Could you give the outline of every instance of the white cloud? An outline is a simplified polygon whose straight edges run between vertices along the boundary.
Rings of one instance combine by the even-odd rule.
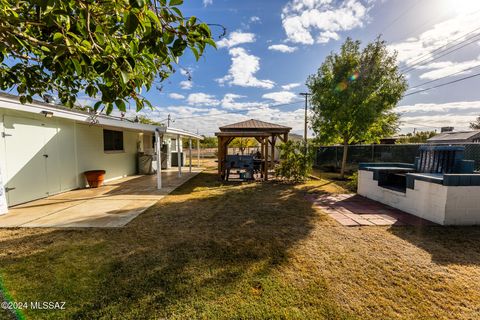
[[[294,101],[297,96],[296,94],[288,91],[282,91],[278,92],[274,92],[268,93],[263,95],[262,98],[267,99],[273,100],[277,103],[289,103],[293,101]]]
[[[365,0],[347,0],[339,2],[332,0],[292,0],[282,9],[282,24],[287,36],[288,40],[295,43],[309,44],[320,43],[325,43],[331,40],[338,40],[340,37],[338,33],[344,31],[348,31],[363,26],[368,17],[369,4],[373,1]]]
[[[432,58],[432,54],[430,52],[439,48],[445,49],[445,46],[455,40],[461,41],[472,35],[466,35],[472,30],[472,26],[477,25],[480,18],[480,12],[473,12],[470,14],[462,14],[437,24],[428,30],[415,37],[412,37],[400,42],[395,43],[389,46],[390,49],[398,52],[398,60],[408,66],[418,62]]]
[[[180,73],[184,76],[191,76],[193,73],[193,69],[190,67],[185,67],[187,68],[182,67],[180,70]]]
[[[253,87],[269,89],[273,88],[275,84],[272,80],[261,80],[256,78],[255,75],[260,69],[260,59],[256,56],[249,54],[244,48],[233,48],[229,50],[229,52],[232,58],[232,64],[227,75],[222,78],[215,80],[221,85],[227,83],[230,85],[235,85],[245,87]]]
[[[206,6],[211,5],[213,4],[213,0],[203,0],[203,3],[204,7],[208,7]]]
[[[182,89],[186,90],[190,90],[193,86],[193,82],[191,81],[183,80],[185,81],[181,81],[179,84],[181,88]]]
[[[216,106],[220,104],[220,101],[215,98],[215,96],[209,94],[201,93],[193,93],[188,95],[187,102],[188,104],[196,106]]]
[[[266,104],[259,102],[239,102],[235,100],[245,98],[245,96],[236,94],[228,93],[227,93],[222,100],[221,104],[224,109],[235,110],[245,110],[253,108],[258,108],[264,106],[266,106]]]
[[[172,99],[178,100],[185,99],[185,96],[177,93],[170,93],[169,96]]]
[[[250,17],[249,21],[252,23],[256,23],[261,21],[261,19],[257,16],[254,16]]]
[[[416,128],[419,130],[433,129],[445,126],[453,126],[458,130],[467,129],[471,121],[472,123],[479,114],[480,116],[480,101],[457,101],[459,102],[441,103],[420,103],[412,105],[405,105],[395,108],[395,111],[401,114],[402,127],[404,131],[409,128]]]
[[[418,67],[419,70],[431,70],[424,73],[419,76],[420,79],[433,80],[441,78],[455,73],[455,76],[467,74],[471,74],[473,70],[465,70],[480,65],[480,58],[477,59],[459,62],[449,61],[433,62],[423,66]]]
[[[289,126],[293,128],[292,133],[296,133],[303,134],[303,120],[304,122],[303,108],[287,111],[283,109],[265,106],[261,108],[253,106],[245,111],[239,110],[228,111],[219,107],[199,108],[200,107],[177,105],[179,106],[172,105],[167,107],[157,108],[153,110],[146,109],[142,112],[152,120],[164,120],[170,113],[175,121],[172,125],[176,128],[183,129],[192,132],[198,132],[209,136],[213,136],[214,132],[217,132],[219,127],[224,125],[246,120],[253,118],[268,122]],[[237,95],[233,95],[238,99]]]
[[[274,45],[270,45],[268,48],[269,50],[278,51],[285,53],[290,53],[294,52],[299,48],[291,46],[290,46],[283,44],[278,44]]]
[[[282,89],[287,90],[287,91],[298,87],[302,84],[300,83],[289,83],[291,84],[281,85]]]
[[[234,31],[229,34],[229,36],[217,42],[217,46],[220,48],[230,48],[236,46],[240,44],[248,43],[252,43],[255,42],[255,34],[251,33],[247,33],[238,31]]]

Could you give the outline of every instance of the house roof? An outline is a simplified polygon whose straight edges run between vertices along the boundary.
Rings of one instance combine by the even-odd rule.
[[[467,131],[449,132],[445,132],[438,134],[433,137],[428,139],[427,142],[432,142],[453,141],[457,141],[459,142],[468,141],[472,140],[476,138],[480,138],[480,130],[476,130],[474,131]]]
[[[110,127],[143,132],[153,132],[158,131],[163,134],[181,135],[182,136],[202,140],[203,136],[180,129],[169,127],[146,124],[131,121],[127,119],[100,114],[95,115],[84,111],[67,108],[61,105],[56,105],[34,100],[32,103],[20,104],[18,96],[5,93],[0,93],[0,108],[27,112],[35,114],[41,114],[42,111],[47,111],[52,112],[53,116],[59,118],[68,119],[76,121],[104,127]]]
[[[292,128],[278,124],[270,123],[254,119],[248,120],[223,126],[219,128],[222,132],[225,131],[233,131],[231,130],[240,131],[253,131],[251,130],[258,131],[268,131],[272,130],[277,131],[282,131],[289,132]]]

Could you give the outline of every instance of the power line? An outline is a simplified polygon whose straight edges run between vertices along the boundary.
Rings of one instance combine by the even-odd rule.
[[[415,7],[419,5],[422,1],[420,0],[416,0],[413,5],[412,5],[405,10],[398,16],[393,20],[385,27],[384,27],[380,33],[382,34],[398,21],[405,15],[409,12]]]
[[[425,124],[421,124],[407,121],[404,121],[400,120],[401,123],[414,125],[416,126],[428,128],[436,128],[436,126],[429,125]]]
[[[469,79],[479,76],[480,76],[480,73],[478,73],[465,77],[455,80],[445,83],[434,86],[424,89],[420,90],[404,95],[404,97],[405,97],[423,92],[431,90],[437,88],[452,84]]]
[[[412,70],[416,66],[420,65],[437,60],[442,57],[449,54],[459,50],[468,45],[477,41],[479,39],[476,39],[463,45],[462,44],[475,38],[479,36],[480,33],[473,36],[465,39],[456,44],[449,47],[448,46],[453,43],[476,31],[480,30],[480,27],[479,27],[453,40],[448,42],[448,43],[437,48],[420,56],[412,61],[410,61],[414,63],[400,70],[402,72],[407,72]],[[438,52],[439,53],[443,53],[442,55],[432,58],[430,58],[431,55]],[[427,57],[426,60],[422,58]],[[455,48],[460,45],[462,46]]]
[[[421,61],[421,62],[411,66],[407,69],[402,72],[408,72],[416,68],[414,67],[420,65],[424,65],[425,63],[429,63],[439,59],[443,57],[459,50],[471,44],[475,43],[479,40],[478,38],[466,43],[459,47],[444,53],[429,60],[428,59],[426,60]],[[477,35],[473,37],[478,37],[480,34],[477,34]]]
[[[425,82],[424,83],[413,86],[410,88],[408,89],[411,90],[420,87],[424,86],[424,85],[442,80],[456,75],[459,74],[469,71],[476,68],[480,67],[480,64],[479,64],[472,67],[464,69],[454,73],[446,75],[446,76]]]

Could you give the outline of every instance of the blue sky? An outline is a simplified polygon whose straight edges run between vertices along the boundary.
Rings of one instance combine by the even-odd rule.
[[[153,89],[146,94],[155,107],[154,111],[144,111],[149,117],[163,121],[169,113],[175,121],[172,126],[211,135],[222,125],[251,118],[293,126],[293,132],[301,133],[303,126],[303,102],[297,93],[307,90],[304,84],[309,74],[315,73],[327,54],[338,49],[347,36],[360,40],[364,43],[372,40],[381,33],[392,49],[398,51],[399,62],[403,70],[420,60],[424,63],[414,65],[406,75],[411,86],[434,80],[439,80],[412,90],[408,93],[480,72],[480,46],[480,0],[298,0],[284,1],[264,0],[187,0],[181,8],[186,16],[194,15],[208,23],[221,24],[227,28],[227,36],[218,41],[218,49],[209,49],[197,63],[189,52],[181,58],[177,73],[163,83],[162,91]],[[441,126],[452,125],[459,129],[466,129],[470,121],[480,114],[480,77],[407,97],[400,102],[397,109],[402,115],[402,132],[417,130],[437,129]],[[471,43],[449,55],[440,58],[428,53],[445,45],[460,43],[468,38]],[[212,31],[217,35],[221,34],[221,29],[213,27]],[[185,70],[189,70],[192,81],[188,81]]]

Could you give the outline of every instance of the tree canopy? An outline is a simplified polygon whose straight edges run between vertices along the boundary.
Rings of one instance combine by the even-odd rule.
[[[137,111],[152,104],[142,96],[142,90],[149,90],[155,81],[164,81],[173,71],[179,57],[189,48],[197,59],[203,54],[207,45],[215,46],[209,26],[195,17],[184,17],[179,8],[184,0],[140,0],[32,0],[22,1],[0,0],[0,89],[5,91],[15,86],[22,103],[31,102],[33,96],[52,92],[57,93],[63,105],[73,107],[78,94],[85,94],[101,101],[93,106],[97,111],[101,106],[109,114],[115,105],[120,111],[126,111],[126,102],[135,101]]]
[[[362,49],[360,42],[347,38],[338,53],[331,53],[325,60],[316,73],[310,76],[307,81],[307,85],[311,92],[312,120],[312,128],[321,143],[342,143],[344,147],[344,158],[342,162],[342,177],[344,173],[347,154],[347,146],[352,143],[362,141],[375,141],[382,137],[395,133],[398,127],[398,115],[393,112],[393,108],[402,97],[408,86],[404,76],[400,73],[396,61],[396,54],[389,52],[384,41],[378,38],[373,42],[368,44]]]
[[[404,135],[401,135],[399,139],[396,141],[399,143],[426,143],[429,138],[431,138],[437,134],[436,131],[418,131],[414,133],[408,133]]]
[[[470,123],[469,128],[470,126],[470,129],[476,130],[480,130],[480,117],[477,117],[475,121]]]

